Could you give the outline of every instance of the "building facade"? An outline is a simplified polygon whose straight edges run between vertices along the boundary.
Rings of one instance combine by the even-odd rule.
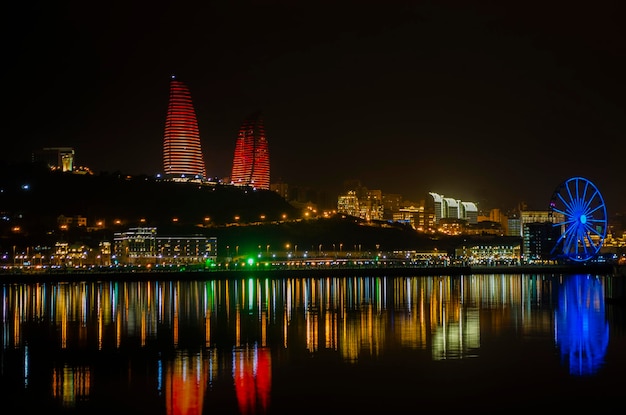
[[[431,199],[428,209],[434,212],[436,224],[440,224],[442,219],[448,219],[447,223],[450,223],[450,220],[461,220],[465,221],[469,224],[476,224],[478,221],[478,208],[476,203],[472,202],[464,201],[444,196],[434,192],[429,192]]]
[[[157,236],[157,229],[153,227],[138,227],[129,229],[125,232],[114,233],[114,256],[116,264],[133,265],[168,265],[197,264],[204,263],[208,260],[215,261],[217,257],[217,238],[199,235],[179,236]]]
[[[523,238],[523,256],[526,261],[535,261],[540,260],[545,261],[551,259],[551,252],[561,234],[562,229],[558,226],[554,227],[554,223],[562,223],[564,219],[562,214],[550,212],[549,210],[523,210],[519,212],[519,229],[514,232],[518,232]]]
[[[270,161],[268,144],[265,131],[263,116],[258,112],[249,116],[242,124],[239,130],[235,148],[231,176],[231,181],[234,185],[241,186],[250,186],[257,189],[264,189],[268,190],[270,187]]]
[[[72,147],[47,147],[33,154],[33,161],[38,161],[46,163],[49,168],[53,170],[59,170],[63,172],[74,172],[74,164],[75,152]]]
[[[195,111],[192,101],[190,92],[186,85],[172,76],[170,82],[170,88],[169,101],[165,125],[165,130],[163,142],[163,168],[165,176],[172,179],[189,178],[206,178],[206,169],[202,151],[198,125]]]
[[[552,251],[556,243],[560,236],[560,231],[559,227],[555,227],[551,222],[530,222],[524,224],[523,235],[523,254],[525,262],[543,262],[553,260],[553,256]]]
[[[433,212],[427,212],[423,203],[418,206],[408,206],[401,208],[397,212],[393,214],[393,221],[409,224],[414,229],[419,232],[429,232],[435,230],[435,217]]]
[[[352,216],[358,217],[360,212],[359,199],[357,196],[355,191],[351,190],[344,195],[340,195],[338,198],[337,210],[339,214],[340,213]]]

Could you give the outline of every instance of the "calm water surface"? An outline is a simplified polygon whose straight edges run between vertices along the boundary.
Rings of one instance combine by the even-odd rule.
[[[392,413],[499,413],[522,410],[540,412],[584,409],[596,411],[626,407],[626,335],[623,306],[606,300],[607,275],[491,275],[373,278],[358,277],[261,279],[252,276],[248,279],[187,281],[156,280],[148,282],[113,281],[1,285],[0,407],[2,414],[50,413],[179,414],[337,414]]]

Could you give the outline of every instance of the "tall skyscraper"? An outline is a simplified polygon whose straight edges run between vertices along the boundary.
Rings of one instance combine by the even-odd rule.
[[[203,179],[206,175],[206,170],[202,152],[197,120],[190,93],[186,85],[172,76],[170,83],[170,92],[168,109],[166,118],[163,145],[163,166],[165,175],[171,177],[178,178],[182,176],[191,177],[199,176]]]
[[[263,119],[261,113],[257,112],[249,116],[242,124],[238,134],[234,155],[231,177],[232,184],[243,186],[250,186],[260,189],[269,189],[270,185],[270,165],[269,154]]]

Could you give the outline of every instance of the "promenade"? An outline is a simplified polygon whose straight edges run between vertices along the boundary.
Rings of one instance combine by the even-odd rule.
[[[626,277],[626,266],[606,263],[597,264],[593,263],[582,264],[542,265],[480,266],[396,266],[324,267],[253,267],[224,269],[169,267],[102,267],[86,269],[50,269],[15,272],[4,270],[0,273],[0,282],[9,283],[122,280],[126,281],[175,280],[235,279],[252,277],[265,278],[314,277],[373,277],[396,276],[453,276],[491,274],[579,274],[606,275]]]

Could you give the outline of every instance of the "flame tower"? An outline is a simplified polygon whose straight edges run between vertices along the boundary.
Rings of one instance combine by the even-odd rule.
[[[239,131],[235,149],[231,177],[231,181],[236,185],[247,186],[251,186],[258,189],[269,189],[270,185],[270,167],[269,154],[263,119],[261,113],[257,112],[249,116],[243,123]]]
[[[197,120],[190,93],[186,85],[172,76],[170,83],[170,89],[169,102],[165,125],[165,130],[163,144],[163,166],[165,175],[174,177],[187,176],[193,177],[197,176],[206,177],[206,170],[202,152]]]

